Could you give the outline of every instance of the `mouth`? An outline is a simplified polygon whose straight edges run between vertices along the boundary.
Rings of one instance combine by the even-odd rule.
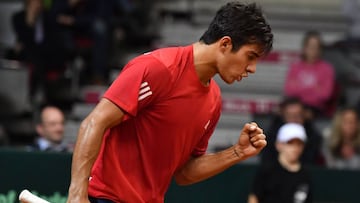
[[[238,76],[235,80],[239,82],[242,80],[242,76]]]

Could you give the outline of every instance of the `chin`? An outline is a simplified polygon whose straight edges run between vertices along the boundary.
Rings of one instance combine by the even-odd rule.
[[[224,82],[230,85],[231,84],[233,84],[235,80],[228,81],[224,80]]]
[[[236,81],[233,79],[231,79],[225,78],[220,75],[221,79],[227,84],[232,84]]]
[[[300,161],[300,157],[297,156],[295,157],[296,156],[289,158],[289,162],[294,163],[296,163]]]

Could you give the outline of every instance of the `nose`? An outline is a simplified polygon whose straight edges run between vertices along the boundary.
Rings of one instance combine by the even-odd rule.
[[[256,64],[251,64],[246,68],[248,69],[246,69],[248,73],[250,73],[254,74],[256,71]]]

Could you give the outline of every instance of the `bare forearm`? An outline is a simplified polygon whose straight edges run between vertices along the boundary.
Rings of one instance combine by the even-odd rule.
[[[183,185],[192,184],[204,180],[217,174],[221,172],[244,159],[241,154],[240,155],[234,146],[214,154],[207,154],[200,157],[194,158],[186,163],[186,164],[175,176],[176,181],[179,185]]]
[[[110,101],[106,99],[102,99],[99,103],[86,119],[82,123],[80,127],[73,157],[71,175],[71,182],[69,192],[68,203],[78,203],[89,202],[87,190],[88,190],[88,181],[92,167],[99,153],[102,142],[102,140],[105,130],[120,124],[124,114],[121,109],[120,109]]]
[[[81,196],[87,197],[88,180],[89,178],[91,169],[95,161],[100,149],[102,137],[103,137],[104,129],[99,128],[95,125],[91,119],[88,119],[83,122],[79,130],[78,137],[75,149],[73,156],[71,174],[71,183],[69,193],[74,193]]]
[[[180,169],[175,173],[175,179],[178,184],[183,185],[195,183],[201,181],[217,174],[223,171],[233,165],[252,156],[256,155],[267,145],[266,137],[263,133],[262,129],[258,127],[255,122],[245,124],[242,130],[237,144],[225,150],[215,154],[203,155],[203,156],[191,159]]]

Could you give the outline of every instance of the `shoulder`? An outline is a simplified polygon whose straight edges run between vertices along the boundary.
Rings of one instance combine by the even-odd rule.
[[[303,62],[300,61],[300,60],[296,60],[298,61],[295,61],[291,63],[290,64],[288,68],[288,76],[293,77],[291,76],[296,76],[297,74],[297,72],[299,72],[303,70],[302,68],[303,66]]]
[[[304,62],[300,59],[298,59],[294,60],[294,61],[290,63],[290,67],[293,68],[297,68],[302,66]]]
[[[305,179],[310,180],[311,178],[310,179],[311,175],[310,172],[310,168],[308,166],[304,165],[302,165],[300,170],[298,174],[304,178]]]
[[[152,62],[156,64],[161,64],[162,69],[167,72],[170,81],[176,81],[188,67],[192,66],[193,64],[192,46],[187,46],[183,47],[170,47],[158,49],[151,52],[145,54],[143,58],[151,58]]]
[[[322,60],[319,61],[320,64],[324,66],[331,67],[332,67],[332,64],[327,61],[322,59]]]
[[[167,76],[169,72],[164,64],[156,58],[151,55],[147,53],[144,54],[139,56],[129,61],[122,71],[122,72],[129,71],[140,70],[142,71],[144,75],[151,74]]]
[[[319,61],[320,66],[324,69],[331,71],[333,71],[333,69],[334,69],[332,64],[324,60],[320,60],[322,61]]]
[[[166,67],[170,67],[174,65],[180,65],[178,64],[184,62],[183,60],[189,55],[192,50],[190,45],[185,47],[171,47],[161,48],[148,53],[146,53],[146,55],[150,55],[156,59],[160,62]]]
[[[130,65],[136,64],[149,66],[154,69],[157,70],[167,70],[168,74],[172,72],[172,67],[178,67],[181,63],[185,62],[190,50],[188,45],[188,47],[170,47],[157,49],[153,51],[145,53],[135,58],[128,63]]]
[[[38,142],[34,142],[33,144],[25,146],[25,150],[28,151],[41,151],[40,146]]]

